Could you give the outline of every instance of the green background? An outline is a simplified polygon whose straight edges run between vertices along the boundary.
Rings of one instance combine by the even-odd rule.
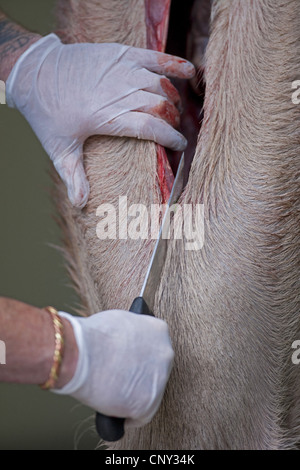
[[[48,193],[52,183],[48,174],[49,164],[48,157],[28,124],[18,111],[0,104],[0,238],[0,295],[13,298],[40,307],[52,305],[59,309],[72,313],[78,300],[71,287],[64,265],[63,257],[51,246],[60,244],[60,233],[53,218],[55,211]],[[58,396],[50,392],[41,391],[38,387],[22,385],[0,384],[0,449],[72,449],[94,449],[98,441],[93,426],[94,415],[91,409],[84,407],[71,398]],[[29,29],[44,35],[54,30],[54,0],[0,0],[0,8],[13,19]]]

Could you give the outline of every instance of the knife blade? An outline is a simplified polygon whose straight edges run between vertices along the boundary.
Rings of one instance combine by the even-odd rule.
[[[181,157],[166,209],[163,216],[158,236],[151,258],[139,297],[136,297],[130,307],[129,311],[138,314],[153,315],[153,311],[156,291],[159,285],[167,253],[169,235],[169,231],[171,219],[172,207],[177,201],[183,191],[184,181],[184,152]],[[124,434],[124,424],[125,418],[120,418],[108,416],[96,412],[96,428],[99,435],[103,440],[112,442],[121,439]]]
[[[184,152],[181,157],[176,175],[171,192],[163,218],[159,233],[147,271],[140,295],[145,301],[151,311],[153,311],[154,306],[155,294],[160,282],[161,275],[166,258],[168,242],[168,235],[170,224],[172,207],[178,200],[183,190],[184,176],[183,172],[184,166]]]

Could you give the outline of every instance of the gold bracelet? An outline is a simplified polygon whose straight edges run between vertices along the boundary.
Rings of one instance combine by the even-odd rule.
[[[59,374],[64,350],[64,341],[63,337],[64,329],[63,324],[60,318],[56,309],[50,306],[49,306],[44,309],[50,313],[52,318],[55,332],[55,348],[53,358],[53,363],[50,372],[49,377],[45,383],[39,386],[44,390],[48,390],[54,387],[58,379]]]

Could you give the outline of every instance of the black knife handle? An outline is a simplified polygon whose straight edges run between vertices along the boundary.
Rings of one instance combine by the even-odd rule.
[[[122,438],[124,434],[124,418],[120,418],[107,416],[97,412],[96,415],[96,428],[99,435],[103,440],[111,442],[116,441]],[[134,299],[129,311],[133,313],[154,316],[150,310],[148,306],[143,297],[138,297]]]
[[[129,311],[133,313],[146,315],[153,316],[154,316],[152,312],[150,310],[148,306],[143,297],[136,297],[133,302],[131,306]]]

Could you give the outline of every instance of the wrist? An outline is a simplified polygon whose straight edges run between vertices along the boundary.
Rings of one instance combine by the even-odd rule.
[[[73,328],[70,322],[65,318],[61,318],[63,326],[64,333],[63,337],[64,341],[64,351],[61,364],[60,370],[57,381],[55,385],[55,389],[60,389],[70,382],[73,377],[75,373],[78,361],[78,355],[79,355],[77,343],[75,337]]]
[[[12,49],[12,51],[7,59],[4,63],[0,65],[0,79],[6,82],[11,71],[19,58],[30,46],[36,42],[41,39],[42,35],[31,33],[33,34],[28,34],[28,36],[26,39],[26,43],[22,48],[22,46],[18,49]]]
[[[39,36],[32,41],[31,45],[25,48],[21,55],[20,54],[12,67],[6,82],[6,101],[8,106],[20,109],[29,98],[35,78],[36,74],[38,74],[40,64],[44,62],[48,54],[61,43],[60,39],[53,33],[45,36]],[[29,67],[25,65],[29,63]]]
[[[40,39],[40,35],[26,30],[26,29],[12,21],[2,12],[0,12],[0,80],[6,81],[14,65],[18,59],[26,50],[29,47],[36,41]]]
[[[39,386],[44,390],[48,390],[54,388],[63,388],[66,384],[70,382],[75,373],[78,359],[78,349],[77,344],[71,323],[67,319],[60,316],[55,308],[49,306],[43,309],[51,319],[52,335],[52,347],[47,349],[48,368],[46,368],[47,378]]]
[[[68,348],[70,352],[70,358],[66,358],[66,362],[64,366],[66,370],[62,369],[61,381],[60,379],[51,391],[60,394],[67,394],[72,395],[82,387],[86,381],[89,371],[89,356],[86,343],[84,339],[84,335],[82,327],[82,322],[86,319],[77,317],[64,312],[58,312],[63,322],[66,321],[67,327],[71,329],[70,333],[72,338],[69,342],[69,348],[67,345],[67,355],[68,353]],[[76,343],[73,347],[71,345],[73,341]]]

